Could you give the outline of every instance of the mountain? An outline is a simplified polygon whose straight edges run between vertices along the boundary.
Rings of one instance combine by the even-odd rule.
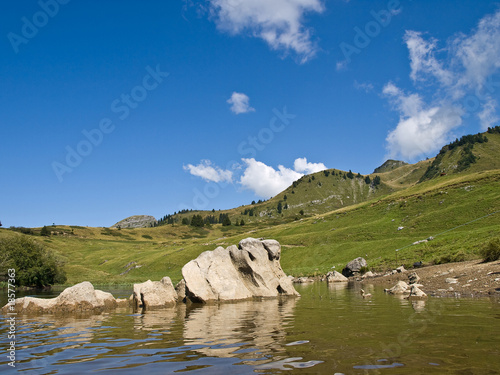
[[[479,251],[491,241],[500,238],[500,132],[493,130],[482,134],[482,143],[477,136],[456,141],[444,147],[437,157],[412,164],[389,161],[377,169],[378,173],[363,175],[332,169],[303,177],[275,197],[268,200],[223,211],[197,211],[196,215],[205,218],[228,214],[234,225],[208,224],[201,228],[182,224],[182,218],[188,221],[196,212],[187,211],[172,216],[173,220],[168,225],[138,228],[117,227],[122,221],[111,228],[92,228],[73,226],[51,226],[51,237],[39,237],[40,228],[32,230],[35,239],[57,255],[64,264],[70,284],[86,280],[96,283],[132,283],[148,279],[159,280],[167,274],[175,281],[181,280],[181,267],[204,251],[237,243],[247,237],[277,239],[282,245],[281,263],[286,273],[296,276],[324,274],[333,268],[338,269],[357,256],[365,257],[373,270],[380,271],[401,265],[410,266],[418,260],[427,263],[442,263],[480,258]],[[0,228],[0,239],[24,234]],[[464,155],[474,161],[463,167],[458,167]],[[127,272],[132,264],[141,265]],[[236,226],[243,220],[245,224]]]
[[[110,227],[113,228],[121,228],[119,229],[128,228],[142,228],[151,227],[155,225],[157,221],[153,216],[145,215],[134,215],[122,220]]]

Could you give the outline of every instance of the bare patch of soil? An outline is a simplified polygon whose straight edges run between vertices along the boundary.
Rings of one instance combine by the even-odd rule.
[[[464,262],[443,264],[423,267],[387,276],[381,276],[363,279],[364,283],[393,286],[399,281],[403,281],[408,282],[408,275],[413,272],[416,272],[420,278],[419,284],[423,285],[420,289],[430,296],[465,297],[476,297],[495,296],[500,297],[500,261],[485,263],[477,260]]]

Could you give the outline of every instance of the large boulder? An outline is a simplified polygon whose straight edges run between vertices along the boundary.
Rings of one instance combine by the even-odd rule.
[[[292,282],[285,274],[280,265],[281,246],[276,240],[266,240],[262,241],[252,238],[241,240],[238,246],[231,245],[226,249],[219,247],[212,251],[203,252],[195,259],[186,264],[182,269],[182,274],[185,281],[185,287],[186,299],[191,301],[204,303],[216,301],[243,300],[258,297],[276,297],[282,295],[299,296],[294,288]]]
[[[93,285],[89,282],[82,282],[66,289],[58,296],[54,298],[48,299],[29,297],[25,297],[16,299],[13,311],[10,305],[4,306],[2,310],[4,313],[14,311],[20,313],[43,313],[50,312],[55,313],[78,312],[99,312],[116,308],[117,303],[114,297],[109,293],[94,289]]]
[[[134,284],[133,301],[133,305],[137,308],[151,309],[172,306],[176,304],[178,297],[177,293],[169,277],[165,277],[160,281],[153,282],[149,280],[143,283],[138,284]]]
[[[348,280],[349,279],[337,271],[331,271],[327,273],[326,278],[327,282],[347,282]]]
[[[361,257],[359,257],[349,262],[346,266],[342,271],[342,273],[345,277],[349,277],[354,276],[360,273],[360,270],[367,267],[367,263],[365,259]]]

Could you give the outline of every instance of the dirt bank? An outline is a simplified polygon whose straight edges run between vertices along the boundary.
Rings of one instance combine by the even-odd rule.
[[[371,284],[384,285],[391,287],[401,280],[408,282],[408,275],[412,272],[416,272],[420,278],[419,284],[423,285],[422,290],[430,296],[465,297],[476,297],[495,296],[500,297],[500,261],[485,263],[477,260],[457,263],[450,263],[423,267],[406,271],[388,276],[379,276],[362,280],[363,283]]]

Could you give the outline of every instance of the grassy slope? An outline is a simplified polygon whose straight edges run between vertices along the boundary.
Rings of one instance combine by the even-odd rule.
[[[490,142],[475,146],[473,152],[481,157],[469,170],[458,174],[450,174],[419,184],[414,185],[424,172],[431,160],[405,166],[379,174],[384,184],[374,191],[360,179],[345,180],[337,175],[326,176],[320,171],[309,184],[307,176],[302,182],[264,203],[245,207],[256,207],[260,212],[273,210],[286,193],[290,207],[282,216],[274,212],[253,218],[241,214],[245,206],[228,211],[233,218],[243,219],[248,223],[242,227],[215,225],[209,228],[197,229],[180,225],[168,225],[155,228],[118,229],[57,226],[50,229],[58,234],[49,238],[33,237],[57,253],[66,264],[69,284],[87,280],[97,284],[126,284],[149,279],[158,280],[167,274],[175,281],[181,280],[181,267],[203,251],[238,243],[241,238],[252,237],[276,238],[283,246],[282,265],[286,272],[297,276],[302,275],[324,274],[334,266],[339,269],[356,256],[365,256],[371,266],[379,269],[396,266],[396,248],[400,263],[411,264],[419,259],[428,262],[444,258],[460,260],[477,257],[477,251],[492,238],[500,236],[500,213],[440,235],[440,233],[500,209],[500,135],[488,135]],[[435,235],[435,241],[412,246],[413,242]],[[122,275],[131,261],[143,266]],[[20,234],[1,229],[0,237]],[[298,213],[302,208],[307,213],[304,217]],[[398,226],[405,226],[403,230],[397,231]],[[340,197],[328,198],[334,193]]]

